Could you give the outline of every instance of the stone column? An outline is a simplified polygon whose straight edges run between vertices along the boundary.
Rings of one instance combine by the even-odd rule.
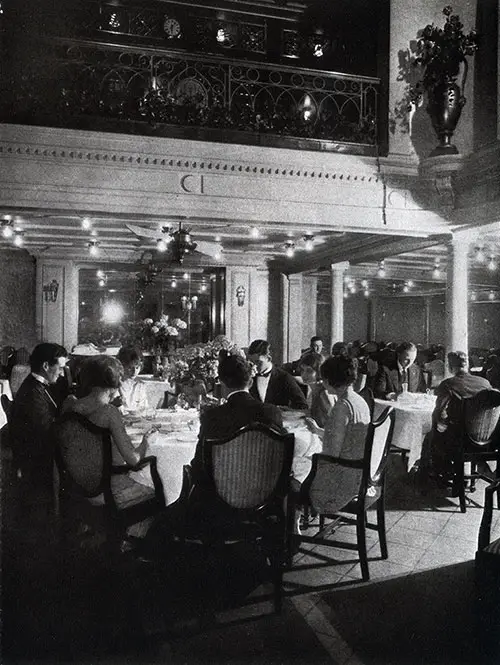
[[[282,335],[283,355],[282,362],[287,363],[299,358],[301,354],[302,328],[302,274],[285,275],[281,274],[282,313]]]
[[[446,346],[447,352],[454,350],[460,350],[468,352],[468,260],[469,238],[456,234],[448,245],[448,262],[445,309],[446,313]]]
[[[431,308],[431,297],[425,297],[424,302],[424,344],[427,349],[430,343],[430,330]]]
[[[330,328],[331,338],[330,348],[336,341],[343,341],[344,331],[344,275],[349,266],[349,261],[331,264],[331,324]]]
[[[301,347],[305,348],[309,346],[310,338],[318,334],[317,327],[317,284],[318,278],[315,276],[303,276],[303,292],[302,313],[303,319]]]

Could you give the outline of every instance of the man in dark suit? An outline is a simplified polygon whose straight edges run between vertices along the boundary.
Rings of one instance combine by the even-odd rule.
[[[448,437],[449,432],[459,421],[461,410],[461,400],[469,398],[483,390],[492,388],[490,382],[485,378],[468,373],[468,362],[467,353],[460,351],[448,353],[448,365],[451,376],[440,383],[436,390],[436,402],[432,417],[433,425],[430,435],[430,451],[433,470],[437,476],[447,476],[451,470],[451,462],[454,451],[454,445],[457,439],[452,431]],[[486,462],[478,462],[479,470],[487,475],[492,474],[491,470]]]
[[[200,430],[195,454],[191,464],[191,473],[193,485],[186,500],[175,502],[156,518],[148,533],[144,543],[143,554],[148,558],[162,558],[171,546],[170,540],[172,536],[194,525],[196,529],[205,528],[209,532],[233,523],[233,510],[214,495],[213,484],[204,467],[203,450],[207,438],[221,438],[235,435],[241,427],[257,422],[272,426],[279,430],[282,428],[282,416],[278,406],[263,403],[253,398],[248,392],[252,379],[252,367],[244,357],[223,352],[219,361],[218,376],[228,394],[225,403],[219,406],[210,407],[200,416]]]
[[[219,366],[219,379],[225,387],[228,394],[225,404],[207,409],[200,418],[200,428],[199,439],[194,458],[191,463],[193,478],[196,483],[206,485],[207,480],[203,470],[202,449],[202,443],[205,438],[224,438],[236,433],[240,428],[251,423],[257,422],[281,428],[283,423],[281,412],[277,406],[260,402],[249,394],[249,388],[252,381],[252,367],[242,356],[234,355],[228,355],[220,359]]]
[[[387,399],[391,400],[395,399],[398,395],[406,390],[409,392],[425,392],[426,386],[422,372],[418,366],[414,364],[417,354],[417,349],[416,345],[410,342],[403,342],[397,347],[395,360],[390,360],[380,366],[375,377],[373,389],[374,396],[381,399]]]
[[[307,402],[304,394],[297,382],[291,375],[282,369],[273,366],[269,343],[264,340],[254,340],[248,350],[248,358],[255,365],[257,372],[250,390],[250,395],[261,402],[302,410],[307,410]]]
[[[52,391],[60,376],[64,376],[64,369],[67,358],[67,351],[59,344],[43,343],[35,347],[30,357],[31,372],[22,383],[14,399],[9,427],[9,439],[13,448],[14,461],[18,476],[22,480],[26,497],[32,497],[32,500],[49,499],[52,493],[53,452],[49,437],[49,430],[59,411],[56,394]]]

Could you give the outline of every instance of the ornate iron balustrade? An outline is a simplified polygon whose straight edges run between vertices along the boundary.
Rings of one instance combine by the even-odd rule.
[[[274,65],[234,62],[216,57],[191,55],[77,41],[53,43],[35,69],[14,85],[14,121],[31,122],[35,121],[77,127],[85,125],[84,118],[113,120],[119,131],[128,131],[121,121],[149,123],[148,133],[168,134],[168,127],[177,126],[242,132],[253,137],[319,139],[323,142],[349,143],[353,151],[363,147],[369,152],[376,149],[380,79]]]

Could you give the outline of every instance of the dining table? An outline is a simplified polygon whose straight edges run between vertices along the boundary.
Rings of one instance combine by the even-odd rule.
[[[138,379],[144,383],[149,406],[160,409],[163,407],[166,396],[169,394],[173,395],[175,392],[175,385],[166,380],[153,377],[153,375],[148,375],[144,374],[139,376]]]
[[[157,469],[163,484],[166,504],[170,504],[177,500],[181,492],[183,477],[183,466],[189,464],[194,457],[199,431],[199,411],[194,408],[185,409],[178,407],[167,409],[148,409],[141,413],[129,413],[124,415],[126,429],[134,445],[139,445],[145,432],[153,428],[158,429],[148,445],[146,455],[154,455],[157,459]],[[305,479],[311,468],[313,454],[322,451],[322,440],[307,428],[303,411],[285,410],[283,414],[283,423],[286,430],[294,434],[295,444],[292,466],[292,475],[299,483]],[[137,482],[152,487],[152,481],[148,468],[140,471],[131,473],[131,477]]]
[[[407,470],[411,471],[421,458],[423,441],[426,435],[432,429],[432,414],[435,406],[436,398],[434,394],[420,393],[411,393],[407,392],[400,395],[394,400],[375,399],[374,418],[378,417],[386,407],[391,406],[395,409],[395,420],[391,444],[393,448],[408,451]]]

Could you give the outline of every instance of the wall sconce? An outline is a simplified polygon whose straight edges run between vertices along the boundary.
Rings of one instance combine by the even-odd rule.
[[[59,288],[59,284],[55,278],[50,283],[43,285],[42,290],[44,297],[45,302],[50,302],[54,303],[57,301],[57,297]]]
[[[244,306],[245,301],[246,291],[245,287],[243,285],[239,285],[236,289],[236,293],[237,303],[238,306]]]

